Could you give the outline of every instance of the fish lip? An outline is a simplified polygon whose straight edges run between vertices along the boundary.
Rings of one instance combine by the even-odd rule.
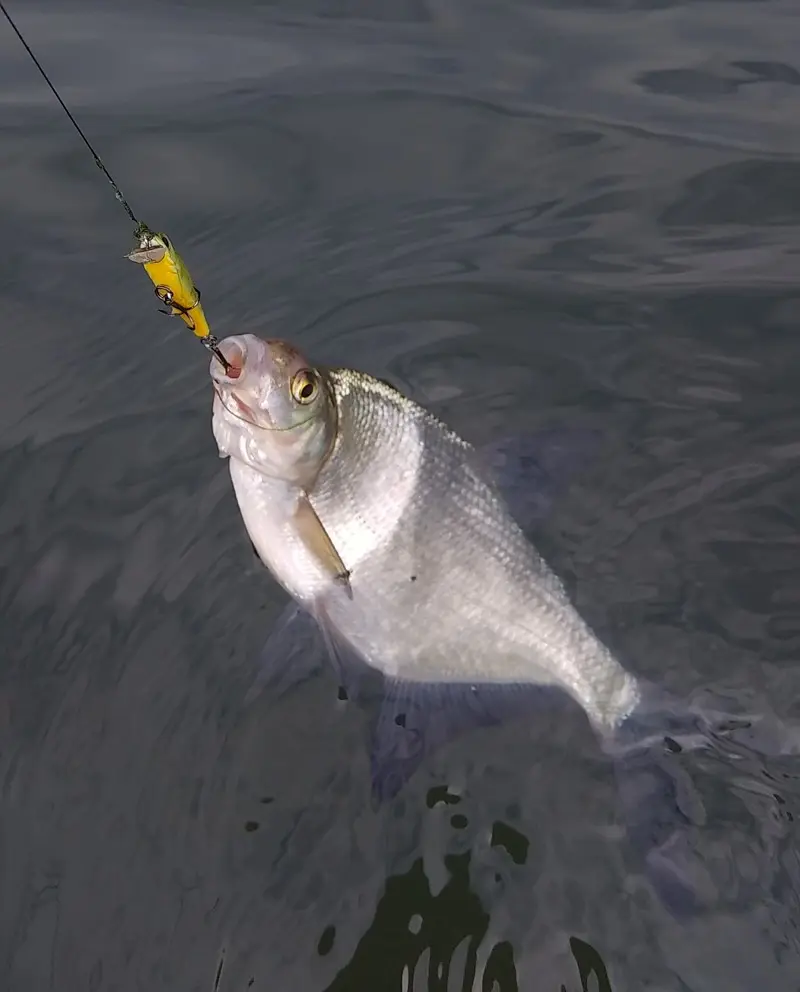
[[[236,387],[241,387],[246,376],[247,357],[247,340],[240,336],[230,336],[217,343],[218,349],[229,364],[229,368],[224,368],[216,358],[212,358],[209,369],[213,387],[223,407],[229,415],[252,424],[257,424],[257,417],[252,408],[238,395]]]
[[[248,356],[246,341],[240,336],[230,336],[217,343],[217,347],[229,365],[234,374],[229,374],[229,369],[224,369],[217,359],[212,359],[209,370],[212,381],[217,384],[229,386],[241,384],[246,368]]]

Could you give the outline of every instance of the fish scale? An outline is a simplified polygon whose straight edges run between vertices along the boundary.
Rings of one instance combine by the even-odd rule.
[[[564,690],[583,707],[605,750],[613,757],[630,843],[665,904],[678,916],[697,911],[699,898],[696,880],[681,861],[692,826],[678,803],[680,773],[673,738],[695,748],[709,739],[704,718],[628,672],[579,616],[560,581],[526,537],[491,476],[484,472],[474,449],[423,408],[378,379],[351,369],[315,369],[292,345],[241,334],[219,344],[238,374],[231,379],[212,362],[215,397],[212,423],[221,456],[230,458],[230,472],[242,517],[258,555],[302,609],[278,625],[269,665],[298,664],[291,631],[305,615],[314,618],[341,683],[353,657],[385,676],[386,692],[375,726],[370,763],[373,793],[379,801],[393,797],[431,752],[462,732],[518,715],[552,689]],[[298,625],[296,643],[305,643]]]
[[[473,448],[413,401],[378,380],[351,369],[331,369],[327,373],[337,425],[336,440],[307,496],[350,573],[352,600],[329,582],[321,569],[311,580],[312,564],[288,529],[264,542],[255,524],[250,534],[257,548],[265,542],[264,556],[277,578],[295,597],[305,587],[310,601],[319,596],[331,626],[368,664],[388,675],[426,684],[439,681],[556,684],[574,695],[601,733],[617,725],[636,699],[636,679],[621,667],[574,610],[559,580],[530,544],[494,486],[478,470]],[[251,466],[235,464],[235,484],[240,503],[254,502],[263,521],[266,506],[276,506],[285,484]],[[268,444],[269,431],[249,437],[249,445]]]

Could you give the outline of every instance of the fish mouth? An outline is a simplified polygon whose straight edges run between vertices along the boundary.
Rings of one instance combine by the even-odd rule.
[[[271,343],[250,334],[229,336],[218,342],[217,347],[227,363],[227,369],[216,359],[212,359],[209,372],[217,398],[228,416],[262,430],[283,432],[294,430],[315,417],[315,411],[310,408],[306,420],[301,420],[284,425],[275,423],[271,411],[259,399],[264,379],[268,379],[274,362],[270,352]]]
[[[263,418],[240,396],[236,387],[243,387],[246,376],[248,359],[246,342],[239,337],[229,337],[218,343],[218,348],[228,364],[228,368],[223,368],[218,361],[212,360],[210,367],[210,374],[215,391],[220,401],[229,414],[254,426],[264,426],[261,422]]]
[[[213,359],[210,366],[210,374],[213,381],[220,384],[233,385],[241,379],[246,366],[247,354],[246,346],[240,339],[229,337],[218,343],[218,349],[228,364],[227,370],[217,361]]]

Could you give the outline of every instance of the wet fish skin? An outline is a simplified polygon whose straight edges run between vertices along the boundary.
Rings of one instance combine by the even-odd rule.
[[[245,526],[263,561],[292,596],[316,614],[323,613],[332,631],[368,663],[388,676],[415,682],[526,683],[561,686],[577,699],[601,734],[611,732],[639,699],[636,679],[617,662],[573,608],[562,585],[513,520],[494,484],[482,474],[472,448],[425,410],[379,380],[350,369],[332,369],[319,372],[326,385],[311,416],[285,405],[287,377],[302,360],[283,362],[283,346],[247,336],[226,339],[220,347],[241,349],[244,375],[233,383],[212,366],[217,391],[213,421],[220,452],[231,456],[230,471]],[[291,513],[300,483],[351,576],[352,599],[348,599],[319,567],[292,525]],[[243,409],[252,411],[252,424],[237,415]]]
[[[311,368],[302,354],[286,342],[266,341],[253,335],[226,338],[220,345],[224,355],[237,371],[234,377],[228,375],[212,361],[210,371],[215,390],[212,426],[221,456],[243,464],[274,483],[275,492],[282,490],[288,494],[291,487],[305,489],[312,485],[335,440],[338,424],[336,404],[324,374],[318,373],[318,388],[310,402],[300,404],[291,396],[290,387],[295,377]]]
[[[291,401],[289,386],[298,369],[311,367],[291,345],[240,334],[220,343],[225,357],[241,365],[242,373],[233,381],[212,361],[215,394],[212,422],[221,457],[230,457],[230,473],[245,527],[262,561],[301,608],[316,619],[330,657],[342,677],[351,657],[382,672],[392,689],[394,710],[403,720],[382,720],[390,730],[406,720],[396,700],[402,692],[414,723],[413,735],[373,751],[375,785],[389,784],[389,794],[418,766],[421,754],[448,736],[441,727],[449,720],[456,731],[465,725],[465,711],[472,709],[475,723],[494,723],[502,716],[505,687],[512,695],[530,687],[564,690],[581,704],[606,750],[616,756],[623,804],[628,803],[641,858],[673,906],[694,910],[693,882],[671,864],[665,874],[663,852],[671,835],[687,826],[676,812],[670,777],[663,774],[663,739],[657,729],[677,716],[694,732],[697,718],[626,671],[580,617],[558,579],[525,536],[470,445],[421,407],[379,379],[351,369],[314,369],[320,385],[313,402],[302,408]],[[306,498],[350,576],[347,591],[295,525],[297,499]]]

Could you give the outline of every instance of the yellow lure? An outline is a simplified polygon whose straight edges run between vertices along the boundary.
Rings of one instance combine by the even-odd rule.
[[[151,231],[141,223],[134,234],[139,240],[139,247],[125,256],[142,265],[155,287],[156,294],[163,303],[169,307],[169,313],[180,317],[199,339],[211,337],[210,328],[200,303],[200,294],[194,284],[186,266],[166,235]]]

